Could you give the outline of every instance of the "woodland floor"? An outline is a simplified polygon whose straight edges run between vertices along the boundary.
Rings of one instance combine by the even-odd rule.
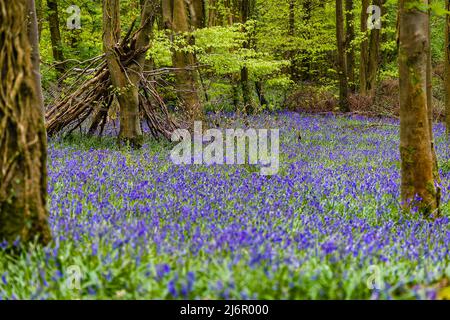
[[[172,298],[209,299],[217,298],[246,299],[354,298],[358,299],[417,298],[435,299],[450,296],[450,220],[449,194],[450,184],[450,153],[444,138],[444,126],[436,125],[437,148],[441,166],[444,217],[436,222],[426,222],[417,217],[403,218],[399,212],[399,129],[397,120],[282,113],[252,117],[246,125],[255,128],[280,128],[281,148],[279,176],[260,176],[258,169],[251,166],[175,166],[169,159],[170,143],[147,141],[143,150],[130,152],[116,149],[113,137],[54,140],[49,143],[49,204],[54,241],[48,248],[36,248],[13,259],[0,249],[0,298],[87,299],[107,298],[168,299]],[[68,285],[69,270],[80,269],[82,276],[79,290]],[[222,121],[222,127],[241,127],[233,115]]]

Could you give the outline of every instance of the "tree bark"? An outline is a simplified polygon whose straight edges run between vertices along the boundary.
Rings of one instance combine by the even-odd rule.
[[[241,83],[243,99],[245,114],[252,114],[254,111],[253,101],[252,100],[251,87],[249,79],[249,72],[248,68],[245,64],[241,70],[241,80],[240,78]],[[243,32],[247,33],[245,25],[248,21],[250,17],[251,11],[251,5],[250,0],[241,0],[240,14],[241,16],[241,22],[244,26]],[[251,46],[251,37],[252,36],[248,35],[246,40],[243,45],[243,49],[249,49]]]
[[[413,4],[427,4],[429,0],[400,0],[399,13],[399,64],[400,86],[400,142],[401,164],[401,189],[402,201],[404,208],[409,209],[415,207],[426,216],[436,215],[439,203],[433,172],[432,142],[430,135],[430,127],[428,115],[427,78],[427,66],[429,41],[428,32],[428,12],[417,9]]]
[[[198,86],[195,73],[192,69],[195,64],[195,58],[192,52],[185,52],[179,49],[173,51],[172,56],[173,67],[177,70],[175,73],[179,100],[188,116],[189,120],[192,124],[195,121],[203,119],[203,110],[201,101],[198,92]],[[187,13],[187,9],[184,0],[163,0],[163,10],[164,24],[166,28],[172,30],[172,36],[182,36],[188,34],[190,29]],[[190,44],[192,40],[190,36],[186,36],[186,42]]]
[[[38,30],[38,38],[40,41],[41,37],[42,30],[43,24],[43,19],[44,12],[42,2],[42,0],[36,0],[35,3],[37,20]]]
[[[450,14],[446,14],[445,33],[445,81],[444,85],[445,89],[445,120],[447,133],[447,137],[450,138]],[[450,0],[446,0],[446,10],[450,12]]]
[[[263,106],[267,106],[268,104],[268,102],[265,96],[263,88],[263,85],[261,81],[256,81],[255,84],[256,93],[257,93],[260,105]]]
[[[42,109],[43,114],[44,112],[44,100],[42,90],[40,64],[39,39],[39,29],[37,17],[37,13],[35,4],[35,0],[28,0],[27,6],[28,36],[29,42],[31,46],[32,50],[31,58],[32,64],[33,77],[35,89],[36,97],[38,100],[38,104]]]
[[[57,0],[47,0],[48,14],[48,21],[49,25],[52,48],[53,58],[54,61],[58,79],[60,79],[65,72],[64,57],[61,37],[59,16],[58,9],[58,4]]]
[[[360,94],[364,96],[367,95],[367,75],[368,59],[369,61],[368,54],[368,44],[367,35],[368,27],[367,23],[368,17],[367,10],[369,6],[369,0],[362,0],[361,17],[361,25],[360,29],[362,34],[364,35],[364,39],[361,43],[360,54],[360,67],[359,74]]]
[[[0,230],[0,240],[6,240],[10,242],[20,239],[24,243],[35,240],[46,245],[51,239],[50,229],[47,222],[48,213],[47,208],[47,150],[46,135],[43,118],[43,110],[39,96],[32,59],[32,52],[29,36],[33,36],[33,42],[37,42],[37,27],[34,33],[29,33],[29,25],[37,25],[35,11],[30,16],[29,11],[35,8],[34,1],[24,0],[0,1],[0,53],[0,75],[2,80],[0,84]],[[30,24],[29,19],[35,20]]]
[[[294,40],[295,34],[295,8],[296,8],[295,4],[295,0],[289,0],[289,23],[288,34],[292,43],[296,40]],[[291,80],[295,82],[298,80],[298,76],[296,67],[295,56],[295,51],[291,49],[287,53],[287,59],[290,60],[291,65],[290,66],[290,76]]]
[[[208,19],[207,23],[208,27],[212,27],[216,25],[217,14],[216,11],[217,11],[215,7],[216,5],[216,1],[214,0],[208,0]]]
[[[433,78],[432,55],[431,46],[432,41],[431,24],[431,7],[428,8],[428,12],[427,33],[428,38],[427,55],[427,107],[428,113],[429,131],[431,144],[431,148],[433,164],[433,175],[436,187],[437,211],[438,216],[440,213],[441,187],[440,189],[441,181],[439,173],[439,168],[437,156],[435,148],[434,136],[433,129],[434,118],[433,95],[433,86],[432,82]],[[428,0],[429,7],[431,4],[432,0]]]
[[[142,8],[141,23],[139,31],[135,36],[134,46],[133,50],[137,54],[132,61],[125,65],[123,63],[122,58],[117,46],[121,39],[120,11],[120,0],[103,0],[103,26],[104,30],[103,39],[104,49],[113,86],[120,105],[120,122],[119,143],[129,144],[132,148],[140,148],[142,145],[142,131],[140,122],[139,105],[139,93],[138,88],[145,62],[146,52],[148,48],[152,32],[152,28],[154,21],[154,14],[158,12],[159,2],[155,0],[146,0]]]
[[[194,28],[199,29],[204,28],[205,26],[206,19],[205,12],[204,0],[189,0],[188,3],[189,7],[189,11],[191,19],[191,24]]]
[[[349,85],[349,88],[353,93],[355,89],[355,74],[354,70],[355,66],[354,56],[354,49],[352,43],[355,38],[354,23],[354,12],[353,14],[354,7],[353,0],[345,0],[346,18],[346,51],[347,69],[347,73]]]
[[[348,100],[348,83],[346,71],[347,71],[345,52],[344,24],[343,4],[341,0],[336,0],[336,29],[338,64],[339,88],[339,107],[342,112],[349,112],[350,110]]]
[[[303,32],[302,37],[309,41],[311,38],[310,28],[314,27],[311,25],[312,13],[314,5],[313,0],[304,0],[302,4],[302,21],[303,25],[307,27]],[[302,58],[301,64],[302,64],[301,70],[296,72],[300,75],[298,75],[296,80],[311,81],[311,58],[306,50],[301,50]],[[298,63],[298,59],[294,59],[294,63]],[[295,58],[295,52],[294,55]]]

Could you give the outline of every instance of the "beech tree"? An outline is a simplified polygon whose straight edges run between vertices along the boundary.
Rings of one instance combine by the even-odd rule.
[[[433,95],[433,73],[432,60],[431,43],[432,39],[431,26],[431,4],[432,0],[428,0],[428,13],[427,34],[428,38],[427,49],[427,74],[426,78],[427,94],[427,106],[428,116],[429,130],[431,146],[432,159],[433,165],[433,175],[435,183],[436,191],[436,199],[438,204],[437,208],[437,212],[440,213],[440,209],[439,206],[441,198],[441,190],[440,186],[441,182],[439,171],[437,156],[435,148],[435,145],[433,129],[434,116]]]
[[[59,24],[58,1],[56,0],[47,0],[48,14],[48,21],[50,32],[50,38],[51,40],[53,57],[58,78],[59,78],[65,73],[64,57],[62,45],[61,33]]]
[[[375,96],[377,76],[379,67],[380,51],[381,28],[373,28],[370,32],[368,47],[367,73],[366,80],[366,88],[370,98]],[[379,7],[381,11],[383,7],[384,0],[373,0],[373,5]]]
[[[399,59],[400,91],[400,141],[401,163],[401,192],[403,204],[405,208],[417,207],[425,216],[437,216],[439,211],[439,194],[436,184],[435,164],[433,158],[433,147],[429,115],[430,102],[429,97],[430,91],[427,86],[429,80],[428,76],[429,68],[429,14],[423,7],[428,5],[428,0],[401,0],[399,4]]]
[[[244,65],[241,70],[241,78],[240,78],[242,89],[244,107],[245,113],[249,114],[253,113],[254,107],[253,109],[252,95],[249,78],[249,71],[248,66]],[[248,30],[246,30],[245,25],[248,21],[250,19],[251,11],[252,4],[250,0],[240,0],[240,21],[244,26],[244,32],[248,33]],[[251,38],[250,36],[244,41],[243,48],[248,50],[250,47]]]
[[[141,79],[145,62],[146,52],[149,46],[151,32],[154,21],[154,14],[159,7],[158,1],[152,0],[147,0],[142,4],[141,24],[139,30],[135,35],[133,45],[134,53],[137,53],[133,60],[122,63],[128,58],[122,55],[119,46],[121,40],[120,0],[103,0],[103,43],[108,67],[112,82],[120,107],[120,124],[119,141],[128,144],[134,148],[140,148],[142,145],[142,133],[139,109],[139,83]]]
[[[173,66],[176,70],[175,74],[179,100],[183,107],[191,123],[194,121],[203,119],[203,109],[201,100],[199,94],[199,86],[195,72],[193,69],[196,61],[193,53],[179,48],[173,49],[172,58]],[[191,30],[191,25],[188,16],[189,9],[184,0],[162,0],[162,6],[164,25],[166,29],[171,30],[173,37],[184,37],[187,44],[192,44],[192,37],[188,34]],[[202,7],[198,5],[191,7],[191,11]],[[202,20],[196,16],[195,23]],[[204,14],[199,12],[198,14]]]
[[[0,223],[0,240],[12,241],[19,239],[23,242],[36,240],[42,243],[48,243],[51,237],[49,227],[47,223],[47,171],[46,167],[47,153],[46,133],[44,125],[41,87],[40,80],[36,75],[38,64],[33,64],[33,53],[37,53],[38,33],[34,0],[23,0],[7,1],[1,0],[0,5],[0,64],[0,75],[2,80],[0,84]],[[34,45],[33,49],[30,44]]]
[[[445,30],[445,77],[444,81],[445,95],[445,122],[446,124],[447,136],[450,137],[450,15],[448,14],[446,15]],[[450,0],[445,0],[446,10],[450,12]]]

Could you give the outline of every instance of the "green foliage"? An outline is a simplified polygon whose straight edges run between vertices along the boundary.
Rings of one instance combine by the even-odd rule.
[[[293,18],[291,22],[290,1],[254,0],[250,18],[245,24],[239,23],[239,8],[232,8],[226,0],[216,0],[213,7],[208,1],[206,15],[209,20],[211,11],[215,11],[215,18],[207,23],[207,27],[184,34],[174,36],[163,29],[160,16],[155,24],[153,36],[147,57],[155,68],[170,68],[172,64],[172,54],[177,51],[194,53],[207,94],[211,99],[207,104],[210,109],[233,109],[233,98],[236,93],[242,95],[239,82],[242,68],[248,68],[254,101],[258,101],[253,84],[256,80],[261,84],[270,108],[278,108],[284,104],[285,97],[296,90],[297,86],[306,83],[328,88],[333,95],[337,90],[335,12],[335,2],[329,1],[310,0],[311,6],[307,7],[307,1],[294,1]],[[69,68],[102,53],[102,1],[73,0],[69,4],[79,6],[81,10],[81,30],[69,30],[65,24],[70,14],[66,12],[68,3],[58,1],[63,52]],[[382,22],[378,81],[398,78],[397,49],[397,22],[398,0],[389,0],[384,3]],[[54,69],[49,27],[47,20],[48,12],[46,0],[41,0],[42,18],[41,48],[43,81],[48,103],[52,103],[54,86],[57,75]],[[434,0],[430,8],[432,12],[432,60],[434,66],[440,67],[444,59],[444,30],[446,13],[444,0]],[[369,32],[365,33],[360,32],[361,1],[354,1],[354,20],[355,38],[350,45],[354,51],[356,77],[360,66],[360,48],[363,41],[368,39]],[[127,32],[133,20],[140,20],[140,0],[121,1],[122,33]],[[176,100],[174,74],[167,71],[158,73],[164,80],[159,89],[167,102]],[[69,86],[75,79],[67,78],[64,83]],[[428,9],[422,6],[420,10]]]

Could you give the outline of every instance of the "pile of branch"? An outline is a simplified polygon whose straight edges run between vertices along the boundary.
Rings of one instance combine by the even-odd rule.
[[[70,133],[77,129],[87,129],[89,134],[95,134],[98,130],[101,136],[106,124],[115,117],[110,117],[115,95],[105,57],[105,54],[86,61],[69,70],[63,78],[71,77],[75,78],[73,84],[63,92],[58,100],[46,111],[46,127],[49,135],[54,135],[60,132]],[[169,112],[163,100],[157,92],[156,87],[156,81],[152,80],[152,72],[144,72],[139,83],[140,107],[141,120],[146,122],[152,135],[156,138],[163,137],[170,139],[171,133],[179,127],[176,121]],[[133,49],[132,38],[129,33],[114,49],[121,58],[121,63],[125,70],[139,52]],[[159,74],[158,70],[154,70],[155,74]]]

